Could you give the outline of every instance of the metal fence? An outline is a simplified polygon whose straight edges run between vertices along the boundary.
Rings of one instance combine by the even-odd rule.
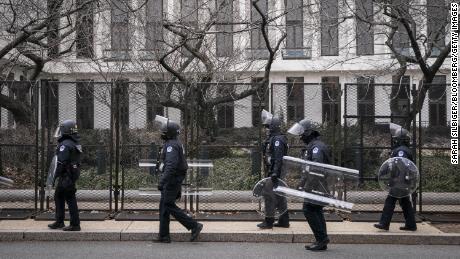
[[[209,159],[214,163],[212,182],[214,190],[211,196],[184,197],[179,206],[192,211],[255,211],[260,205],[251,202],[251,191],[255,182],[264,176],[260,148],[265,136],[260,124],[260,110],[266,109],[283,118],[285,130],[294,122],[306,117],[321,123],[322,139],[331,147],[334,164],[360,169],[361,182],[358,192],[352,195],[357,203],[356,211],[381,210],[386,194],[380,190],[375,179],[377,169],[386,158],[391,147],[391,138],[381,123],[393,121],[400,124],[410,121],[413,138],[413,148],[422,177],[417,200],[419,211],[459,211],[458,168],[449,163],[446,126],[439,119],[434,122],[428,110],[436,109],[442,112],[447,106],[438,92],[430,95],[418,119],[409,118],[411,94],[417,89],[415,85],[360,83],[342,85],[333,79],[319,84],[304,83],[293,77],[286,83],[275,83],[265,90],[243,99],[217,105],[208,110],[195,108],[198,104],[181,90],[182,84],[174,84],[171,89],[177,101],[190,102],[182,111],[176,108],[161,106],[158,101],[169,82],[130,82],[126,80],[107,82],[80,81],[74,82],[44,81],[29,83],[27,103],[31,105],[34,115],[33,126],[26,128],[17,125],[4,108],[1,114],[0,175],[15,179],[16,189],[0,189],[0,207],[43,210],[54,209],[53,195],[45,192],[45,181],[49,162],[57,145],[53,133],[59,121],[71,118],[76,119],[82,139],[83,152],[81,176],[78,183],[79,208],[86,210],[122,211],[127,210],[157,210],[159,197],[138,195],[141,188],[156,188],[151,168],[139,168],[139,159],[156,159],[161,140],[152,122],[156,114],[167,116],[185,125],[181,137],[190,158]],[[202,83],[203,89],[207,89],[207,99],[241,92],[257,85],[260,81],[254,80],[251,84],[237,83]],[[303,144],[296,138],[290,138],[289,156],[299,156]],[[2,82],[3,87],[20,97],[14,89],[18,83]],[[300,204],[291,203],[289,208],[300,209]]]

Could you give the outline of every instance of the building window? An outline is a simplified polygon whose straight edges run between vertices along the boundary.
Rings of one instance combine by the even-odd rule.
[[[164,107],[158,102],[159,98],[161,95],[161,91],[162,87],[161,83],[157,83],[154,81],[160,81],[158,80],[153,80],[147,79],[146,88],[146,95],[147,93],[146,99],[147,119],[147,123],[148,127],[152,127],[154,123],[155,116],[157,115],[164,116]]]
[[[285,0],[285,5],[287,14],[286,15],[286,31],[287,35],[286,40],[286,49],[296,49],[303,48],[303,11],[302,13],[303,7],[302,0]]]
[[[77,124],[79,128],[84,129],[94,129],[94,85],[93,81],[89,80],[78,80],[76,84],[76,96],[77,120]]]
[[[435,76],[432,85],[430,86],[428,94],[429,98],[429,124],[431,127],[436,126],[447,126],[446,101],[446,76],[442,75],[443,76]]]
[[[356,0],[356,14],[358,17],[356,20],[356,47],[357,55],[374,55],[374,31],[373,27],[370,23],[374,22],[373,9],[373,0]]]
[[[402,76],[399,80],[397,76],[393,76],[392,81],[393,83],[391,95],[391,106],[392,115],[405,116],[409,116],[410,104],[410,76]],[[399,119],[395,122],[401,122],[397,124],[403,123],[404,119]]]
[[[59,122],[59,82],[56,80],[51,80],[45,79],[41,81],[41,89],[42,93],[41,96],[42,100],[41,101],[42,107],[41,111],[42,125],[45,125],[49,129],[54,129],[58,126]]]
[[[328,122],[332,122],[335,124],[340,124],[340,102],[341,94],[339,81],[339,77],[322,77],[322,115],[323,123]]]
[[[92,2],[88,2],[84,0],[77,0],[77,7],[81,7],[81,10],[77,12],[76,35],[76,52],[77,58],[93,58],[93,37],[94,39],[93,30],[93,7]]]
[[[62,4],[63,0],[47,0],[48,13],[49,21],[47,25],[47,33],[48,53],[48,57],[53,58],[58,57],[59,53],[60,35],[59,37],[60,25],[60,11]]]
[[[336,56],[339,54],[338,43],[338,0],[323,0],[320,5],[321,27],[321,56]]]
[[[299,121],[304,118],[304,77],[289,77],[286,79],[287,83],[287,118],[288,122]]]
[[[219,128],[233,128],[234,126],[234,102],[228,102],[226,103],[222,103],[218,105],[217,106],[217,124]],[[226,96],[230,95],[235,92],[234,91],[234,84],[232,83],[225,83],[218,85],[217,94],[220,96]]]
[[[392,42],[393,46],[398,53],[403,55],[410,56],[411,46],[408,34],[403,24],[395,19],[391,21],[398,26],[397,30],[393,37]],[[405,0],[394,0],[392,4],[393,6],[391,12],[393,16],[399,17],[403,16],[404,17],[409,17],[409,2]]]
[[[261,23],[262,19],[259,13],[254,7],[251,2],[251,23],[255,25],[255,28],[251,30],[251,49],[265,49],[266,47],[265,41],[261,30]],[[261,0],[257,2],[257,5],[262,12],[265,16],[268,15],[268,4],[267,0]],[[268,33],[268,30],[265,31]]]
[[[427,0],[427,34],[429,42],[431,49],[431,56],[438,56],[441,50],[445,45],[445,38],[446,36],[445,27],[447,23],[448,11],[447,13],[448,8],[445,5],[445,1],[435,0]]]
[[[357,108],[358,116],[363,116],[360,121],[366,125],[371,125],[375,123],[375,118],[370,116],[375,116],[375,94],[374,79],[366,77],[359,77],[357,80],[357,95],[358,99],[357,103],[358,107]]]
[[[113,0],[111,3],[111,46],[112,50],[125,51],[130,50],[129,19],[129,0]]]
[[[116,85],[119,90],[119,104],[120,124],[122,128],[129,128],[129,79],[117,79],[115,83],[116,83]]]
[[[231,57],[233,53],[233,1],[227,0],[217,0],[216,4],[218,11],[216,29],[219,33],[217,33],[216,38],[216,55],[219,57]]]
[[[252,125],[256,127],[257,126],[259,126],[261,117],[261,113],[262,109],[264,109],[268,110],[269,96],[268,89],[264,89],[263,85],[256,93],[252,95]],[[252,87],[253,88],[260,87],[261,82],[262,84],[263,78],[261,77],[256,77],[251,79]]]
[[[157,50],[162,49],[163,33],[163,0],[149,0],[146,4],[146,10],[145,45],[145,50]]]
[[[181,13],[182,21],[183,25],[193,29],[198,29],[198,4],[197,0],[181,0]],[[188,29],[184,29],[182,32],[186,35],[187,39],[186,40],[187,45],[193,49],[197,45],[197,40],[192,38],[198,37],[193,32]],[[182,49],[182,53],[186,58],[191,57],[194,55],[188,51],[184,46]]]

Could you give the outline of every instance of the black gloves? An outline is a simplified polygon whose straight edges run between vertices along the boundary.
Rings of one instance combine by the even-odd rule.
[[[157,187],[159,191],[162,191],[163,189],[163,185],[158,185]]]
[[[279,187],[278,186],[278,179],[279,179],[277,174],[276,173],[272,173],[271,175],[271,179],[273,184],[273,188]]]

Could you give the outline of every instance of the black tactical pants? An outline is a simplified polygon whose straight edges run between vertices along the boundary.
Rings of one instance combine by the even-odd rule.
[[[166,184],[166,185],[161,192],[160,205],[160,229],[159,234],[160,238],[164,238],[168,237],[170,233],[169,229],[170,219],[170,214],[185,227],[189,230],[193,229],[197,226],[197,222],[189,216],[180,208],[175,204],[176,200],[181,189],[182,180],[181,180],[174,184]]]
[[[399,200],[399,203],[402,209],[405,220],[405,226],[409,228],[415,228],[416,226],[415,216],[412,204],[409,196],[401,198],[396,198],[388,195],[386,199],[380,221],[380,224],[384,226],[389,226],[394,212],[396,201]]]
[[[323,211],[323,206],[312,204],[313,203],[304,202],[303,205],[303,212],[312,231],[314,235],[317,242],[322,242],[328,239],[326,224]]]
[[[63,223],[65,218],[65,204],[66,202],[69,210],[70,218],[70,226],[80,226],[80,222],[77,203],[76,196],[76,189],[72,188],[66,189],[57,187],[55,193],[54,197],[55,201],[56,217],[56,222]]]
[[[269,219],[272,223],[274,221],[276,209],[280,214],[278,222],[281,224],[289,224],[289,215],[287,209],[287,200],[285,197],[278,195],[273,192],[273,184],[271,180],[269,180],[264,187],[267,189],[264,196],[265,212],[265,217]]]

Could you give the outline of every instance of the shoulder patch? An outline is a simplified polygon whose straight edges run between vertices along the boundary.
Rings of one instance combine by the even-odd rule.
[[[277,141],[275,141],[275,145],[277,148],[280,144],[280,143],[277,139]]]
[[[61,145],[59,150],[61,151],[61,152],[65,150],[65,146],[63,145]]]
[[[317,154],[319,152],[319,148],[317,147],[313,147],[315,148],[311,151],[315,154]]]
[[[404,152],[402,150],[398,152],[398,156],[400,157],[404,157]]]
[[[172,152],[173,149],[172,146],[168,146],[166,150],[168,152]]]

